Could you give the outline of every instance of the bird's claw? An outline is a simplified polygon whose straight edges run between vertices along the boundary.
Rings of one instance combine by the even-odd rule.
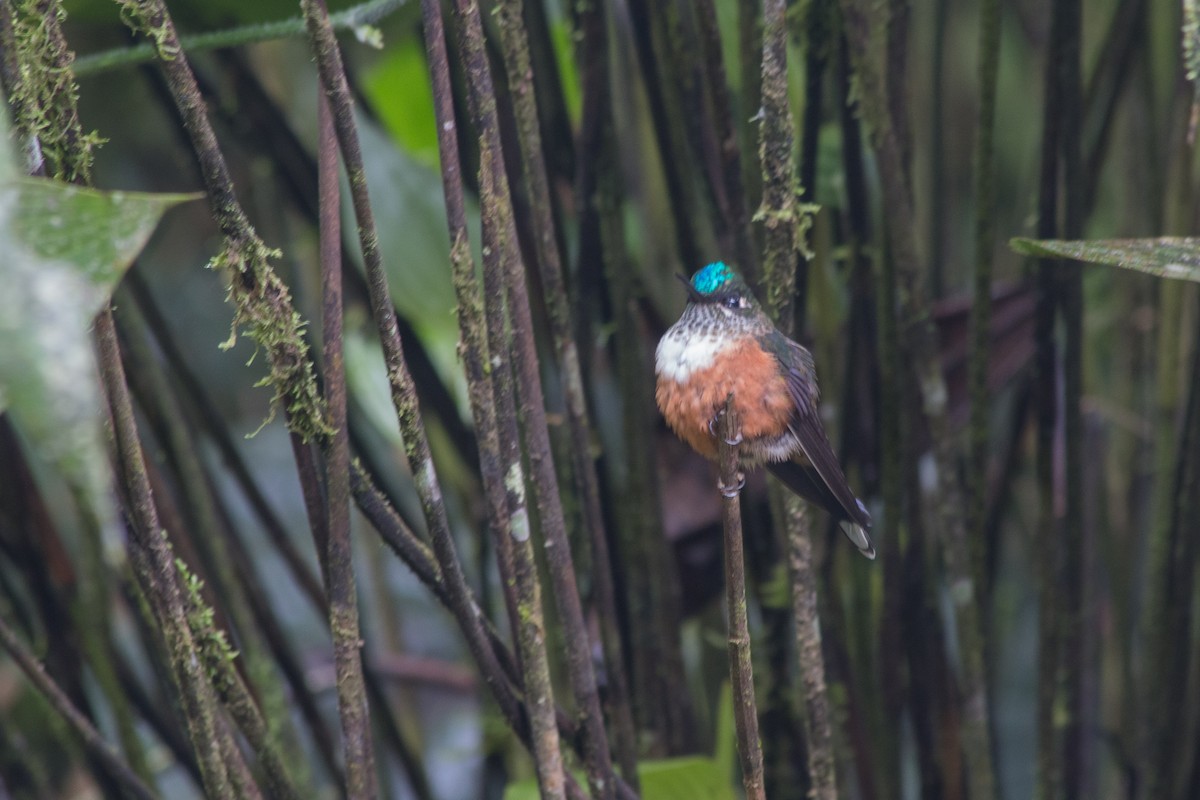
[[[708,421],[708,430],[711,436],[715,438],[718,436],[716,428],[718,423],[725,413],[725,410],[721,410]],[[725,438],[724,443],[730,446],[735,446],[739,444],[743,441],[743,437],[739,429],[732,439]]]
[[[736,484],[732,486],[725,485],[723,481],[718,478],[717,486],[722,495],[727,498],[733,498],[737,496],[744,487],[746,482],[745,475],[739,471],[736,477]]]

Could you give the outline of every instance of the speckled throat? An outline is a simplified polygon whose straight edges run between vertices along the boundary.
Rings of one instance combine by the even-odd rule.
[[[680,329],[687,335],[706,336],[721,336],[735,338],[747,335],[762,336],[774,329],[768,318],[756,308],[755,313],[738,313],[718,304],[710,304],[688,303],[679,319],[668,332],[674,332]]]

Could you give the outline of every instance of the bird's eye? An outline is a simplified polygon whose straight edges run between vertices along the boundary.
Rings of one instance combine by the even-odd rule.
[[[738,296],[734,295],[725,299],[724,303],[728,308],[735,309],[739,308],[741,305],[741,300]]]

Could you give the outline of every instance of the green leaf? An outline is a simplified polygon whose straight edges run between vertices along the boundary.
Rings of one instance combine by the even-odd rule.
[[[1200,238],[1163,237],[1142,239],[1075,241],[1016,238],[1009,241],[1012,249],[1021,254],[1038,257],[1065,258],[1134,270],[1165,278],[1200,282]]]
[[[734,800],[737,796],[734,788],[736,763],[735,736],[732,691],[729,681],[725,681],[720,690],[716,711],[716,751],[713,757],[693,756],[641,761],[637,766],[642,800]],[[503,800],[537,800],[540,796],[535,778],[512,783],[506,789]],[[581,772],[571,772],[582,786],[586,783],[586,776]]]
[[[407,153],[426,166],[437,169],[439,163],[438,140],[433,100],[423,46],[420,39],[412,37],[393,44],[385,55],[369,67],[364,74],[363,89],[387,130]]]
[[[11,153],[3,152],[0,161],[0,237],[5,255],[0,262],[0,410],[7,409],[32,455],[59,472],[95,520],[102,524],[112,519],[107,462],[101,431],[101,407],[90,335],[91,322],[150,235],[165,210],[195,195],[152,195],[123,192],[98,192],[48,180],[13,177]]]
[[[728,772],[721,768],[714,759],[702,756],[689,756],[677,758],[646,761],[639,764],[638,772],[643,800],[734,800],[736,796]],[[506,789],[503,800],[536,800],[540,797],[536,779],[530,779],[511,784]],[[586,779],[581,773],[573,773],[580,783],[584,784]]]

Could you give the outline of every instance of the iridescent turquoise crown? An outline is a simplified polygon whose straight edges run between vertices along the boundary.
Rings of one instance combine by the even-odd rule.
[[[707,265],[694,275],[691,282],[696,291],[703,295],[710,295],[718,291],[737,278],[737,273],[729,266],[723,262],[719,261]]]

